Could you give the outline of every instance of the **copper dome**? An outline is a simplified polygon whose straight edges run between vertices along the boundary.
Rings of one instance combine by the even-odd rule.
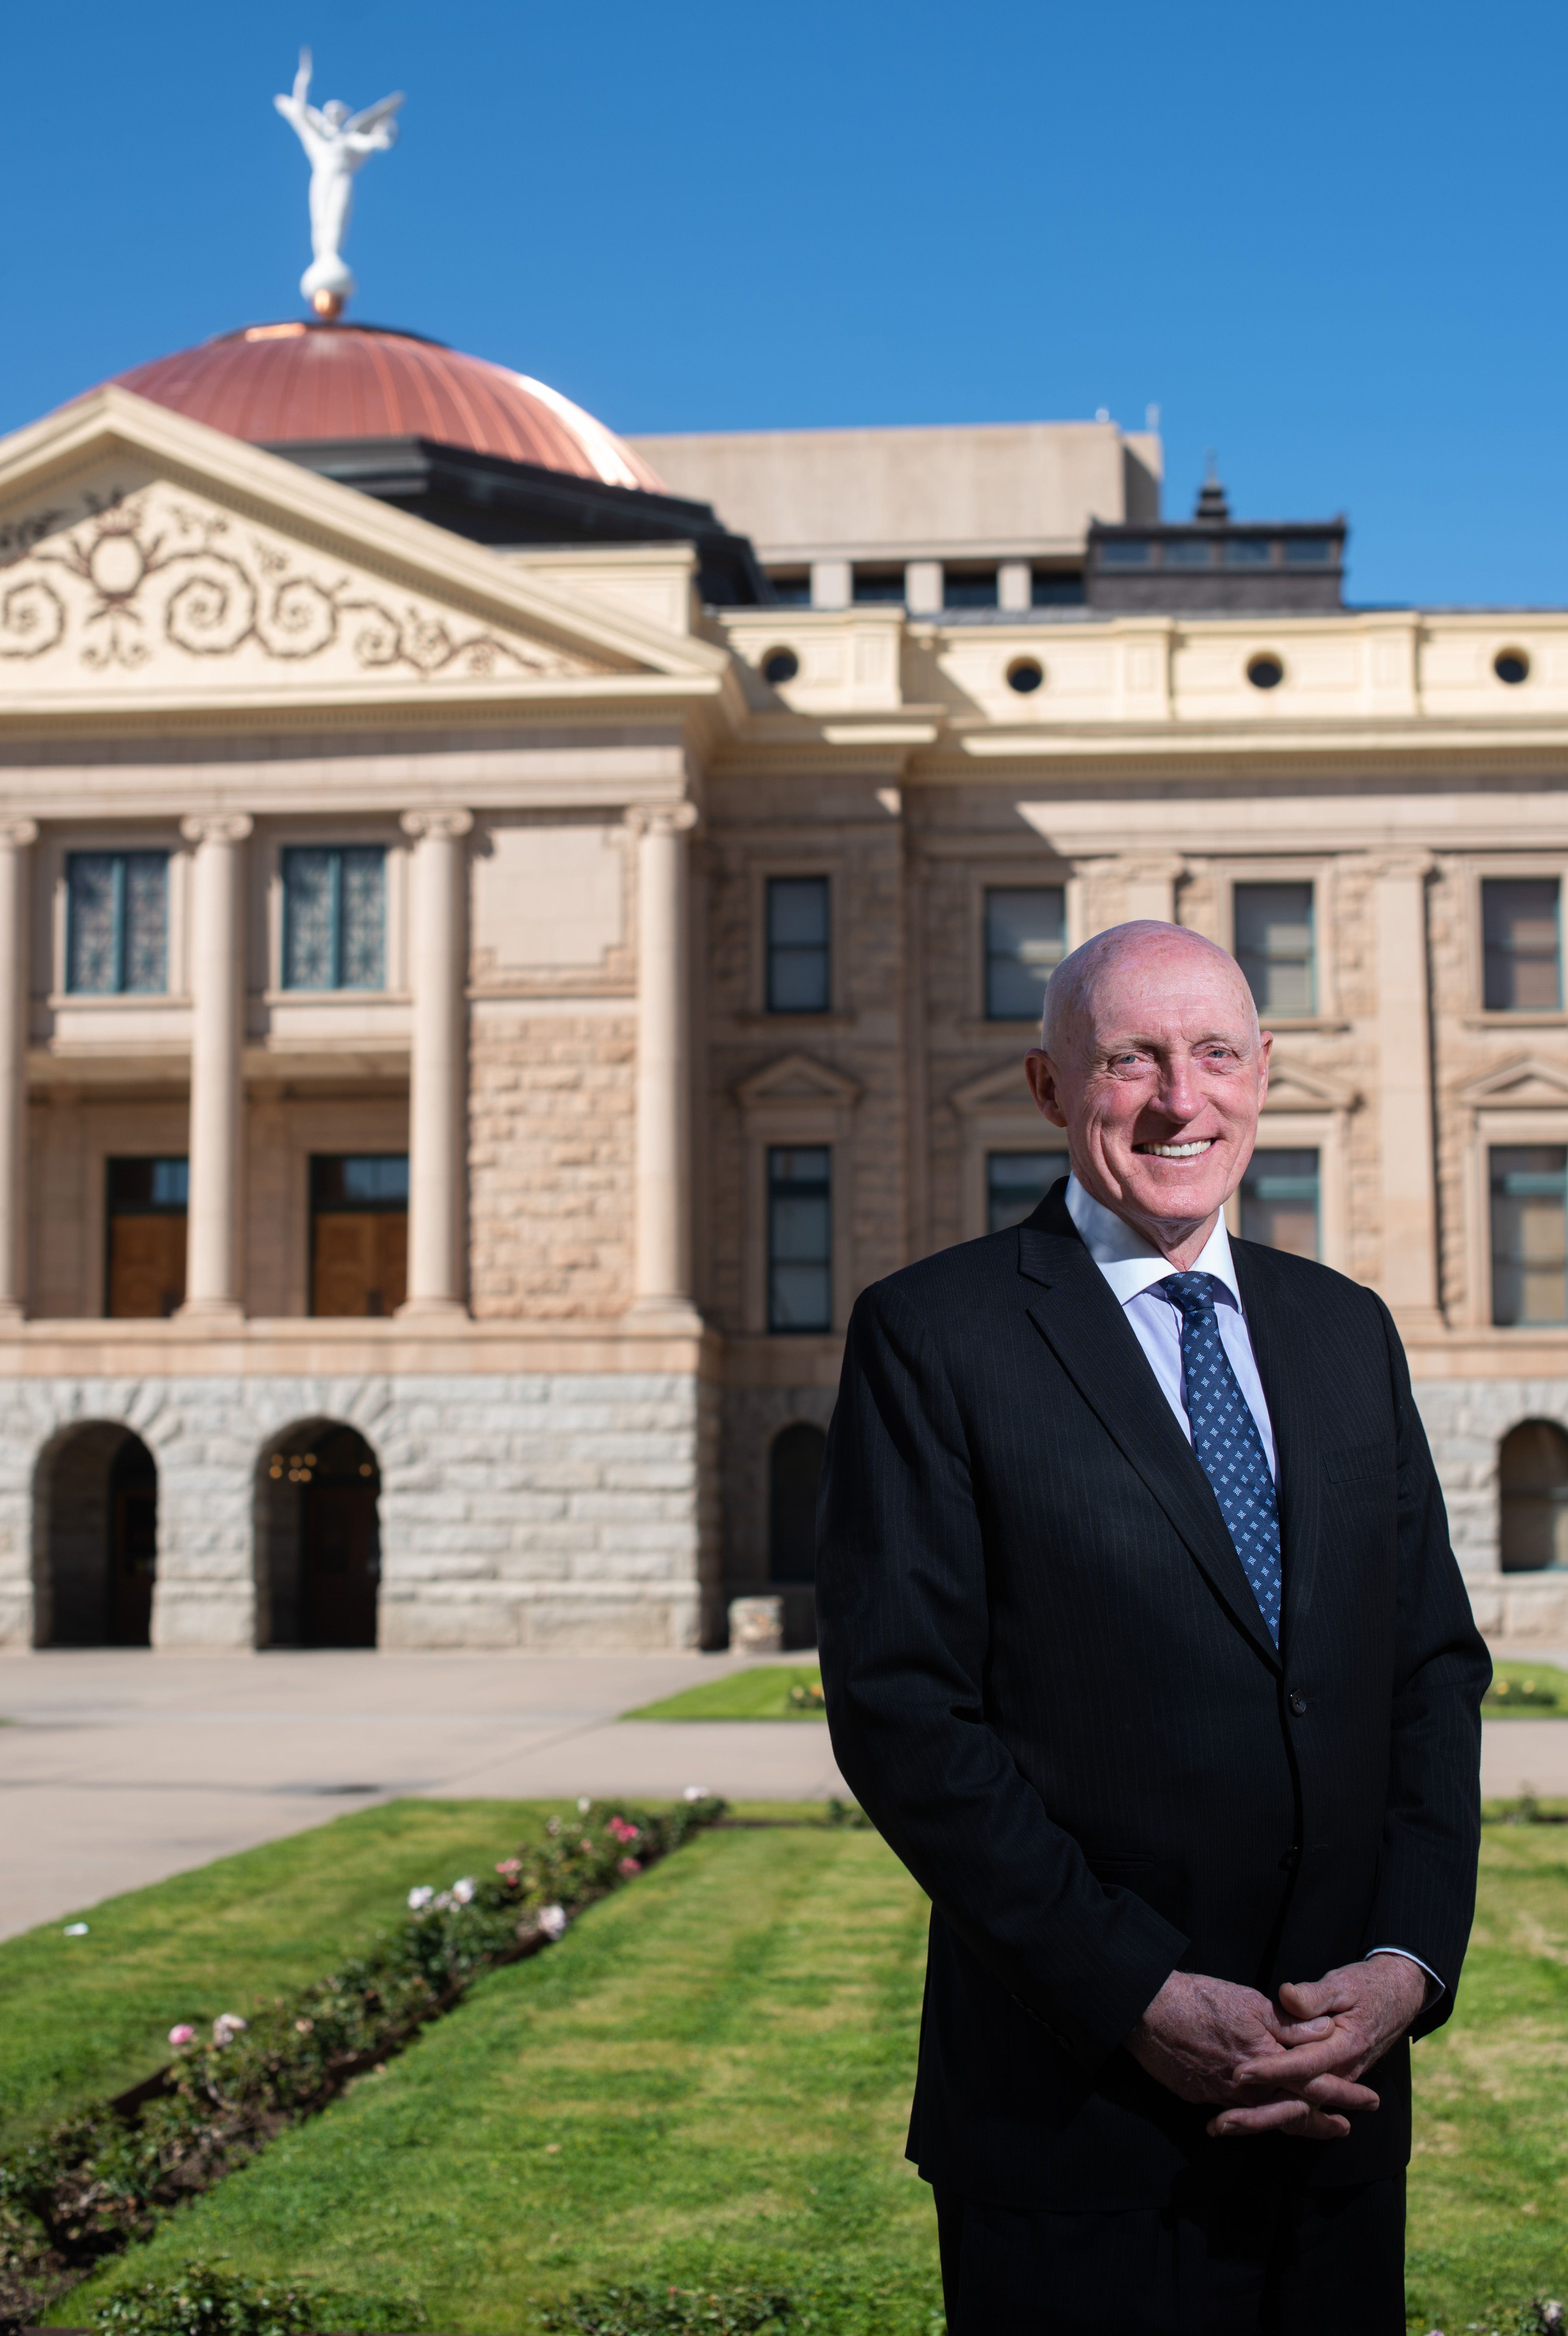
[[[137,367],[115,377],[120,386],[233,436],[264,445],[414,436],[620,487],[667,493],[658,475],[623,442],[581,409],[544,384],[494,364],[409,335],[365,326],[290,322],[251,326]]]

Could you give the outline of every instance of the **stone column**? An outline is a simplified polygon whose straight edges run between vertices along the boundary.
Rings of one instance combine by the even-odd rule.
[[[1382,1265],[1377,1286],[1402,1328],[1440,1327],[1425,885],[1432,862],[1422,854],[1378,861],[1372,870],[1378,1048],[1378,1109],[1381,1169]]]
[[[403,1314],[461,1316],[466,1313],[467,997],[467,848],[473,815],[463,808],[406,812],[401,825],[414,840],[410,950],[413,978],[413,1021],[410,1084],[410,1176],[408,1282]]]
[[[1178,858],[1164,857],[1130,861],[1126,865],[1126,920],[1146,920],[1168,923],[1175,922],[1175,886],[1183,871],[1183,862]]]
[[[27,1278],[25,1239],[28,1163],[25,1056],[30,986],[29,917],[32,847],[39,832],[34,821],[0,823],[0,1323],[21,1321],[25,1312]]]
[[[243,1311],[239,1215],[244,1105],[242,1056],[245,987],[244,917],[245,844],[254,825],[248,814],[192,815],[181,822],[181,833],[196,847],[192,882],[190,962],[193,1011],[190,1079],[187,1289],[181,1316],[237,1319]]]
[[[636,1108],[634,1308],[649,1312],[691,1309],[691,1246],[689,1213],[689,989],[687,911],[687,840],[697,821],[696,806],[685,803],[631,811],[628,822],[638,840],[638,1000]]]

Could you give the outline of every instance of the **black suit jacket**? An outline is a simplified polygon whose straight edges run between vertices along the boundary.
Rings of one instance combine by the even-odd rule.
[[[1409,2047],[1397,2046],[1369,2078],[1382,2099],[1340,2143],[1206,2138],[1207,2110],[1181,2104],[1134,2063],[1122,2043],[1174,1967],[1274,1990],[1389,1944],[1413,1952],[1445,1982],[1417,2034],[1448,2017],[1472,1917],[1478,1840],[1479,1699],[1489,1679],[1397,1333],[1377,1296],[1320,1265],[1239,1241],[1232,1253],[1277,1445],[1284,1589],[1281,1647],[1272,1646],[1213,1494],[1111,1290],[1071,1224],[1062,1180],[1024,1226],[935,1255],[865,1290],[854,1309],[822,1484],[817,1596],[823,1669],[835,1753],[847,1782],[933,1903],[911,2154],[931,2180],[999,2204],[1076,2210],[1168,2203],[1182,2181],[1268,2172],[1314,2183],[1368,2180],[1403,2166],[1409,2151]]]

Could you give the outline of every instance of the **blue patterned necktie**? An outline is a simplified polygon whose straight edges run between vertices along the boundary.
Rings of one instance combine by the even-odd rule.
[[[1281,1542],[1275,1486],[1257,1424],[1238,1383],[1222,1339],[1214,1294],[1225,1286],[1208,1273],[1186,1272],[1167,1276],[1155,1287],[1179,1308],[1182,1317],[1181,1346],[1186,1403],[1194,1450],[1215,1494],[1224,1522],[1272,1640],[1278,1646],[1282,1588]]]

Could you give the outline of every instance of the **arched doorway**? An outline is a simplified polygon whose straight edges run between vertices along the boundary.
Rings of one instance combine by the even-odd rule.
[[[145,1442],[122,1423],[98,1421],[76,1425],[54,1438],[41,1455],[34,1488],[34,1556],[37,1601],[37,1643],[41,1646],[149,1646],[157,1558],[157,1465]]]
[[[1536,1419],[1519,1424],[1503,1439],[1499,1457],[1501,1567],[1506,1573],[1568,1567],[1568,1434],[1552,1422]]]
[[[380,1556],[378,1506],[380,1472],[372,1447],[356,1430],[341,1423],[316,1419],[293,1426],[268,1448],[259,1465],[257,1541],[262,1644],[348,1648],[376,1645]]]
[[[782,1429],[773,1441],[769,1456],[769,1577],[772,1583],[782,1586],[814,1584],[816,1499],[826,1440],[824,1430],[811,1423],[796,1422]]]

